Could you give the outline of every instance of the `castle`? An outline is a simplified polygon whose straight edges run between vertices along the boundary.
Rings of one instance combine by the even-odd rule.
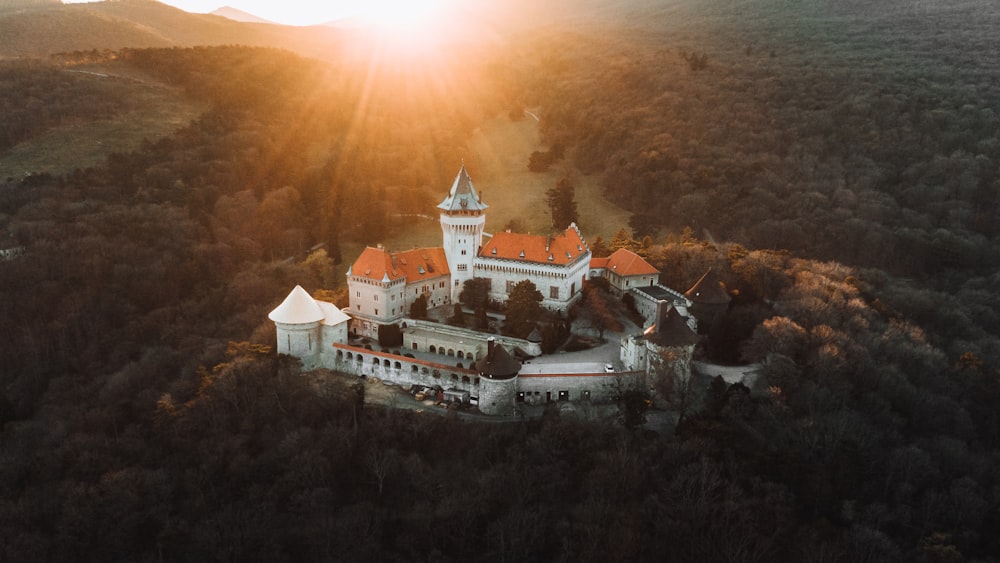
[[[278,353],[299,357],[305,369],[323,367],[360,376],[371,376],[405,386],[418,385],[440,389],[454,397],[476,400],[483,414],[514,415],[519,404],[578,400],[609,401],[624,388],[652,385],[651,379],[665,372],[662,358],[670,358],[672,370],[686,377],[697,338],[697,322],[687,311],[696,301],[657,283],[660,272],[639,256],[623,248],[608,257],[594,258],[575,223],[554,237],[503,232],[490,235],[484,232],[486,204],[481,200],[463,164],[444,200],[438,206],[444,246],[390,252],[381,247],[366,247],[347,272],[350,305],[342,311],[331,304],[315,300],[298,285],[268,317],[276,324]],[[412,319],[407,316],[416,299],[424,296],[430,308],[456,303],[465,282],[474,278],[488,279],[490,299],[504,303],[515,285],[527,278],[543,295],[543,307],[563,313],[581,297],[584,282],[595,277],[605,278],[616,295],[632,294],[639,313],[646,319],[644,333],[623,337],[617,356],[601,361],[566,363],[536,362],[528,366],[521,362],[542,355],[538,338],[519,339]],[[402,344],[377,351],[362,341],[378,337],[380,326],[395,325],[402,334]]]
[[[347,274],[353,334],[376,337],[379,325],[396,323],[407,316],[415,300],[424,295],[430,308],[458,302],[464,282],[478,277],[490,281],[489,298],[503,304],[517,282],[527,279],[543,294],[543,307],[564,312],[580,297],[591,267],[591,253],[578,228],[573,224],[555,237],[502,232],[490,236],[484,232],[487,205],[483,203],[463,164],[446,198],[437,206],[443,238],[443,247],[421,248],[391,253],[381,247],[367,247],[350,268]]]

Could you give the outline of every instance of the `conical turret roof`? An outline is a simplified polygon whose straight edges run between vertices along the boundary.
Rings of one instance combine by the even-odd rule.
[[[722,282],[711,268],[684,294],[688,299],[695,303],[708,304],[727,304],[731,301],[731,297],[726,291]]]
[[[652,333],[648,335],[648,338],[658,345],[664,347],[681,347],[695,345],[698,341],[698,336],[690,327],[685,320],[680,314],[676,308],[672,307],[658,320]]]
[[[491,379],[508,379],[517,375],[521,368],[521,363],[511,356],[501,344],[491,342],[490,348],[486,356],[479,360],[476,364],[476,369],[483,375]]]
[[[480,211],[485,210],[488,206],[481,202],[480,198],[473,185],[467,170],[463,164],[455,179],[448,195],[442,203],[438,205],[438,208],[446,211]]]
[[[319,305],[301,286],[297,285],[279,306],[269,313],[268,318],[275,322],[285,324],[306,324],[323,320],[325,316]]]

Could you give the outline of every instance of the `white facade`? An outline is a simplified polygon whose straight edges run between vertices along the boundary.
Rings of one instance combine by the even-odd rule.
[[[480,257],[476,261],[476,277],[490,279],[490,299],[499,302],[506,302],[510,292],[516,284],[527,279],[532,282],[543,297],[542,306],[552,310],[565,310],[581,296],[583,287],[589,268],[589,258],[583,255],[575,264],[565,267],[523,263],[507,260]]]

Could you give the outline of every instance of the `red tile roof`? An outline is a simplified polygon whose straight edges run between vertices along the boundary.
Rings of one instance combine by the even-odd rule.
[[[387,278],[391,281],[405,278],[408,283],[450,274],[447,262],[443,248],[419,248],[400,252],[390,253],[380,248],[367,247],[351,267],[350,275],[366,278],[375,281],[382,281]]]
[[[506,232],[496,233],[482,248],[479,257],[548,264],[565,265],[571,263],[584,254],[590,252],[575,224],[571,224],[565,232],[554,236],[548,236],[524,234]]]
[[[609,260],[609,257],[602,257],[598,258],[596,257],[591,259],[590,268],[593,269],[607,269]]]
[[[613,271],[619,275],[624,276],[659,274],[659,271],[640,256],[633,252],[623,248],[611,254],[605,267],[609,270]]]

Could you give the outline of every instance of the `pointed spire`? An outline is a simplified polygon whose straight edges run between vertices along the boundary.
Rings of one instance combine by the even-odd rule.
[[[447,211],[480,211],[485,210],[488,206],[482,202],[473,184],[466,168],[463,159],[463,163],[455,179],[448,195],[442,203],[437,208]]]

